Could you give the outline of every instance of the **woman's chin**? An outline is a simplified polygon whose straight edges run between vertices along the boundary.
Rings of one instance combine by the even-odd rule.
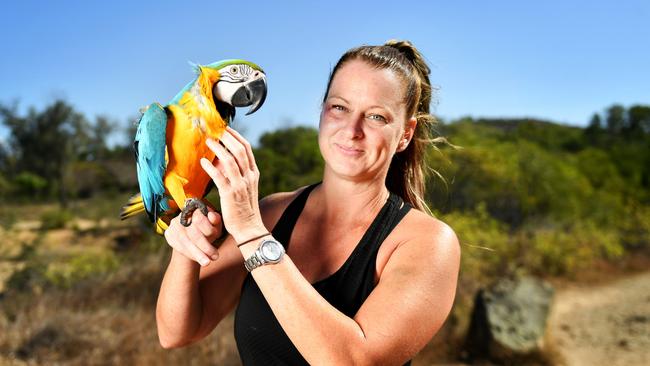
[[[342,163],[338,163],[330,166],[330,170],[336,175],[348,179],[357,180],[363,176],[367,174],[367,170],[357,164]]]

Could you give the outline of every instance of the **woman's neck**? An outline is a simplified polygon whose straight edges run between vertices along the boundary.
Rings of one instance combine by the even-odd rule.
[[[361,221],[363,222],[367,221],[368,217],[374,217],[385,203],[389,194],[387,189],[383,180],[379,179],[375,179],[368,181],[355,181],[343,179],[333,174],[328,174],[327,169],[324,174],[322,185],[318,188],[315,197],[323,219],[330,223],[352,223]]]

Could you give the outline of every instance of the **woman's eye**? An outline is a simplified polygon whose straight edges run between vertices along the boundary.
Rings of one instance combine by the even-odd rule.
[[[371,119],[372,120],[384,122],[387,122],[387,120],[384,116],[377,114],[373,114],[367,117]]]
[[[344,107],[340,105],[332,105],[332,109],[340,111],[344,111],[346,110],[345,107]]]

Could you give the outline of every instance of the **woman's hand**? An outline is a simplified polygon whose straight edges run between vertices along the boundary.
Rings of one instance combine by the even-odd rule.
[[[267,231],[262,221],[258,203],[258,191],[259,171],[255,162],[251,146],[238,132],[228,127],[221,137],[220,143],[208,138],[206,145],[214,152],[217,158],[214,165],[206,158],[201,159],[201,165],[213,180],[219,192],[223,221],[228,232],[232,235],[236,242],[240,243],[252,237],[262,234]]]
[[[180,222],[180,215],[172,219],[168,229],[164,233],[165,238],[170,246],[187,258],[196,261],[202,266],[206,266],[212,261],[218,259],[218,249],[211,244],[222,235],[222,223],[221,218],[215,210],[208,206],[208,217],[204,216],[198,209],[193,212],[191,223],[189,227],[183,226]]]

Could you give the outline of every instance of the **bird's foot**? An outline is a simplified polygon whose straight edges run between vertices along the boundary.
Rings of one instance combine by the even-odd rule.
[[[182,209],[181,214],[180,223],[186,227],[190,226],[191,222],[191,218],[193,213],[196,209],[200,209],[203,214],[207,217],[208,213],[208,209],[205,203],[201,200],[197,198],[188,198],[185,202],[184,208]]]

